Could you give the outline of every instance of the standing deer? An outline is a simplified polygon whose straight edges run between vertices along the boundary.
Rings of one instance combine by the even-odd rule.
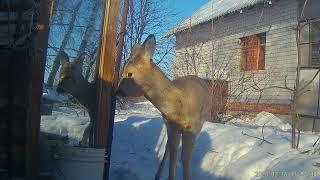
[[[68,55],[63,51],[60,56],[60,62],[62,66],[60,71],[59,78],[59,82],[56,91],[59,93],[67,93],[73,96],[81,105],[85,107],[88,112],[90,119],[90,123],[84,132],[80,145],[86,145],[93,146],[93,128],[95,108],[96,98],[95,93],[96,91],[95,84],[87,81],[83,76],[80,69],[80,64],[84,59],[84,54],[80,54],[74,61],[70,62]]]
[[[158,180],[160,177],[167,157],[169,154],[169,180],[175,180],[175,171],[177,160],[177,153],[181,137],[182,137],[182,148],[183,180],[191,180],[191,159],[192,151],[196,138],[200,131],[205,121],[210,119],[211,113],[211,102],[209,84],[204,80],[196,76],[187,76],[176,79],[172,81],[166,77],[159,67],[152,62],[152,58],[155,50],[156,42],[154,35],[149,35],[142,45],[138,44],[134,46],[128,61],[124,67],[123,71],[117,92],[118,95],[122,95],[131,96],[133,91],[136,97],[139,88],[143,94],[162,114],[167,130],[168,138],[164,155],[156,174],[155,179]]]

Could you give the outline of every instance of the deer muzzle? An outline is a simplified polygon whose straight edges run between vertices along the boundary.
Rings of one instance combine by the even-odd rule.
[[[139,97],[144,95],[143,91],[141,89],[135,82],[132,78],[122,78],[120,82],[118,87],[116,91],[116,95],[119,96]]]

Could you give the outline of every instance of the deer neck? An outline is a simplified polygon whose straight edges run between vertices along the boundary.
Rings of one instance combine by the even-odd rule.
[[[181,90],[176,87],[171,80],[167,78],[163,72],[154,64],[152,64],[152,70],[148,76],[147,80],[142,85],[142,89],[144,93],[144,95],[160,112],[169,117],[175,110],[175,103],[179,100],[181,99]]]
[[[82,78],[80,82],[80,86],[85,90],[83,91],[80,90],[79,99],[80,102],[83,101],[82,103],[86,104],[87,109],[91,111],[94,109],[95,105],[95,98],[96,100],[95,93],[96,89],[94,84],[93,83],[89,83],[85,78]]]
[[[94,109],[96,97],[95,96],[95,86],[93,83],[89,83],[85,78],[81,76],[81,77],[77,79],[77,85],[69,87],[66,87],[66,92],[70,94],[83,106],[88,110],[89,114],[92,114]]]

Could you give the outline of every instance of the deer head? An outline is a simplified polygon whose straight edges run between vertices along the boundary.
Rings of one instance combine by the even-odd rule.
[[[95,86],[93,83],[89,83],[82,75],[80,67],[81,61],[83,61],[85,57],[85,54],[80,54],[74,61],[70,62],[69,63],[69,58],[67,54],[63,51],[61,54],[60,62],[62,66],[60,71],[59,78],[59,82],[57,86],[56,91],[59,93],[66,93],[71,95],[78,100],[80,104],[86,108],[91,116],[94,111],[96,97],[95,96]]]
[[[149,35],[146,39],[142,45],[138,44],[134,46],[132,50],[129,58],[123,69],[122,75],[120,79],[120,83],[117,90],[117,95],[134,96],[145,96],[160,112],[168,117],[173,113],[171,108],[172,104],[180,100],[176,100],[184,95],[181,90],[176,87],[171,80],[169,80],[161,70],[152,60],[153,55],[155,50],[156,42],[154,35]]]
[[[84,80],[85,80],[81,73],[80,69],[80,65],[81,61],[83,61],[85,57],[84,54],[79,55],[74,61],[70,62],[69,61],[69,56],[64,52],[63,51],[60,55],[61,70],[60,71],[59,78],[59,82],[56,91],[59,93],[68,93],[73,94],[70,92],[74,92],[79,86],[79,83]]]
[[[152,77],[153,69],[155,65],[152,62],[152,57],[154,53],[156,42],[154,35],[149,35],[142,45],[136,44],[132,49],[131,54],[124,67],[122,73],[119,86],[117,91],[117,95],[124,96],[130,96],[135,97],[144,95],[144,91],[148,89],[150,82],[148,81],[152,81]]]

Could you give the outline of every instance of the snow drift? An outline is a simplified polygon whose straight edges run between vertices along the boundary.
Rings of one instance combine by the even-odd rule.
[[[206,122],[198,138],[193,152],[192,163],[193,179],[215,179],[219,178],[230,179],[320,179],[320,170],[318,166],[320,162],[320,157],[318,154],[312,155],[304,154],[296,150],[290,148],[291,140],[290,125],[286,124],[274,115],[266,112],[261,112],[250,122],[239,119],[234,119],[226,124],[219,124]],[[110,175],[112,180],[146,180],[153,179],[161,158],[164,152],[166,141],[166,131],[159,112],[148,102],[135,104],[118,113],[115,120]],[[42,116],[41,130],[46,132],[65,135],[71,139],[70,144],[76,144],[80,139],[84,129],[89,120],[88,117],[79,117],[75,114],[68,115],[60,111],[55,111],[52,116]],[[301,132],[300,145],[300,151],[311,149],[313,144],[320,135],[309,132]],[[176,179],[182,179],[182,166],[180,161],[177,166],[177,175]],[[167,175],[168,166],[166,165],[162,179],[166,179]]]

